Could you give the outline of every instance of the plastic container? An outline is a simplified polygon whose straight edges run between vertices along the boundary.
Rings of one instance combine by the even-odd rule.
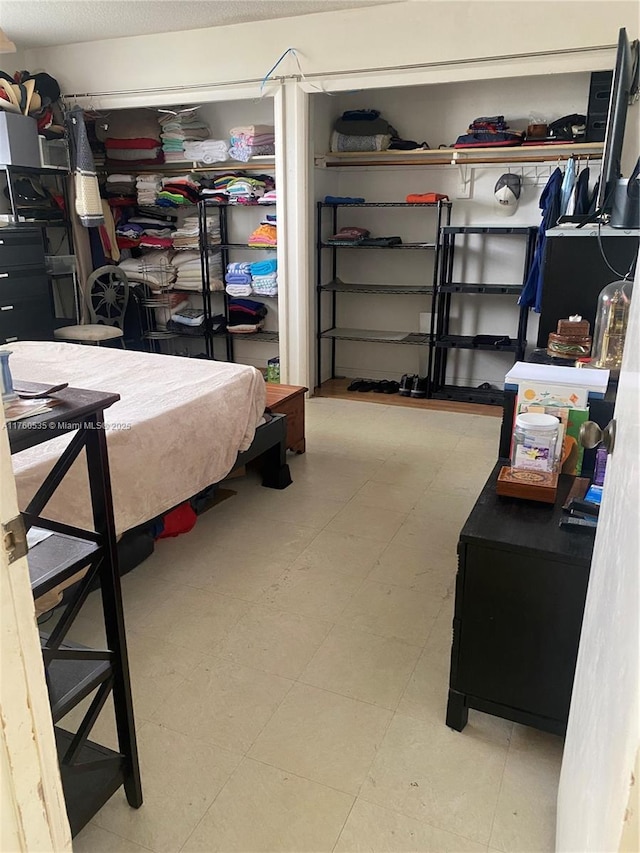
[[[558,468],[557,449],[560,419],[552,415],[533,413],[524,413],[517,416],[512,449],[511,467],[514,469],[536,471],[546,473],[554,473]]]
[[[76,266],[76,259],[75,255],[45,255],[45,264],[47,272],[51,275],[71,275],[75,272]]]

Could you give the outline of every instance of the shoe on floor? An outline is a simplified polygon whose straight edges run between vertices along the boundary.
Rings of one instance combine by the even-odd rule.
[[[411,390],[414,381],[417,377],[414,375],[404,374],[401,378],[399,386],[399,395],[408,397],[411,396]]]
[[[347,391],[359,391],[363,383],[367,381],[361,378],[356,378],[347,386]]]
[[[394,394],[398,393],[400,388],[400,384],[396,381],[392,380],[384,380],[382,383],[383,387],[382,389],[382,393],[389,394]]]
[[[414,376],[410,392],[410,396],[413,398],[426,398],[427,395],[428,381],[427,377]]]

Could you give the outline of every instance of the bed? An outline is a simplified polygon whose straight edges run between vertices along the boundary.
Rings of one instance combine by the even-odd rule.
[[[223,478],[239,463],[274,448],[275,428],[263,427],[266,394],[263,376],[253,367],[204,360],[54,342],[19,342],[12,344],[11,370],[15,380],[50,383],[67,382],[71,387],[117,392],[122,399],[105,412],[116,528],[119,535],[157,517]],[[20,506],[25,507],[71,437],[61,436],[12,456]],[[87,479],[82,460],[76,461],[47,508],[47,517],[83,527],[91,527]]]

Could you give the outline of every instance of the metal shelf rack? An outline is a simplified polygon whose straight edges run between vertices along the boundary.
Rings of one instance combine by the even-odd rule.
[[[453,401],[502,405],[503,392],[493,388],[461,386],[446,383],[448,352],[454,349],[461,349],[486,352],[509,352],[514,354],[514,361],[522,360],[525,355],[528,312],[528,308],[520,307],[516,335],[495,336],[495,342],[488,342],[486,335],[459,335],[450,333],[450,321],[452,298],[457,295],[499,295],[517,297],[527,277],[533,258],[538,228],[530,226],[453,226],[446,224],[441,231],[442,254],[439,278],[432,297],[432,323],[433,345],[429,354],[429,394],[432,398]],[[456,247],[456,237],[463,237],[467,235],[479,235],[485,240],[497,235],[518,237],[525,240],[524,264],[521,283],[497,283],[467,282],[454,278],[454,263]]]
[[[390,296],[423,295],[427,296],[433,293],[437,283],[440,263],[440,234],[443,223],[450,224],[452,203],[448,201],[439,201],[428,204],[419,204],[403,202],[370,202],[338,204],[317,202],[317,226],[316,238],[317,260],[316,302],[317,374],[317,387],[322,384],[322,364],[323,342],[329,339],[331,348],[331,378],[335,378],[337,341],[353,341],[427,347],[431,353],[433,341],[432,333],[412,332],[391,330],[350,329],[337,327],[337,293],[365,294]],[[323,240],[324,210],[331,210],[331,234],[338,231],[338,211],[342,208],[365,208],[418,209],[435,211],[436,219],[434,230],[436,237],[435,241],[413,242],[389,246],[373,245],[337,245]],[[381,284],[351,283],[342,281],[338,275],[338,252],[346,249],[407,250],[434,251],[433,281],[420,285],[408,285],[397,283]],[[322,318],[323,294],[329,294],[331,298],[331,324],[329,328],[323,328]],[[323,258],[328,253],[324,250],[331,250],[331,280],[323,283],[324,273]]]

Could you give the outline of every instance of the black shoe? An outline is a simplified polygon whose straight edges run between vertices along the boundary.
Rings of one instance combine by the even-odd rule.
[[[411,390],[414,381],[417,377],[414,375],[404,374],[401,378],[399,389],[399,395],[408,397],[411,396]]]
[[[376,385],[376,381],[366,379],[361,381],[357,390],[359,392],[369,392],[375,389]]]
[[[413,398],[426,398],[427,394],[428,381],[427,377],[414,376],[412,386],[410,392],[410,396]]]
[[[397,381],[389,380],[384,380],[382,384],[383,384],[382,392],[386,394],[394,394],[398,393],[400,386]]]
[[[361,378],[356,378],[358,379],[353,380],[347,388],[347,391],[359,391],[364,383],[369,381]]]

